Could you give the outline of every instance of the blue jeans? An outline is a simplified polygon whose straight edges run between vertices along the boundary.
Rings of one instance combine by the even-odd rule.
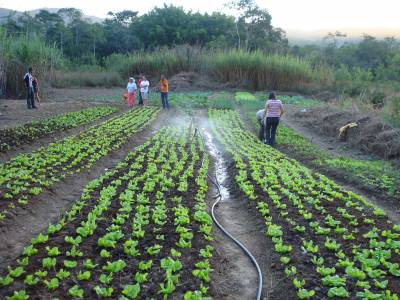
[[[27,100],[27,107],[28,109],[36,107],[35,106],[34,93],[33,88],[29,87],[26,88]]]
[[[161,92],[161,98],[163,109],[169,109],[168,94],[168,92]]]

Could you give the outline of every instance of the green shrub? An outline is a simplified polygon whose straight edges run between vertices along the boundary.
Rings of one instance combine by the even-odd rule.
[[[233,96],[231,93],[225,92],[220,92],[215,94],[208,98],[208,106],[209,108],[220,109],[234,109]]]
[[[101,86],[103,87],[124,86],[125,82],[117,72],[107,72],[105,71],[101,72],[97,72],[83,71],[85,72],[77,71],[70,72],[58,71],[54,74],[52,82],[52,86],[57,88],[78,87],[97,87]]]
[[[3,93],[9,96],[21,96],[24,92],[24,88],[23,77],[30,65],[34,70],[34,74],[40,81],[51,76],[54,69],[60,65],[62,61],[61,56],[61,52],[54,46],[46,45],[39,37],[34,35],[26,36],[22,35],[14,36],[7,35],[6,31],[0,28],[0,82]]]
[[[392,125],[398,127],[400,127],[400,98],[398,95],[397,97],[393,97],[387,100],[385,105],[383,109],[383,113],[386,120]]]

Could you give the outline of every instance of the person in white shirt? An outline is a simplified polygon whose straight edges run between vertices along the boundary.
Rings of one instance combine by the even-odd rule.
[[[259,134],[259,138],[262,142],[264,139],[264,125],[263,120],[265,117],[265,109],[263,109],[256,112],[256,118],[260,126]]]
[[[23,79],[25,83],[25,85],[27,96],[27,108],[30,109],[36,109],[34,97],[33,83],[33,79],[32,72],[33,71],[32,67],[29,67],[28,71],[25,75]]]
[[[135,104],[135,92],[137,89],[136,82],[135,84],[135,79],[132,77],[130,77],[127,85],[128,99],[128,105],[129,107],[133,107]]]
[[[149,92],[149,82],[145,76],[142,77],[141,86],[141,93],[144,105],[146,105],[148,104]]]

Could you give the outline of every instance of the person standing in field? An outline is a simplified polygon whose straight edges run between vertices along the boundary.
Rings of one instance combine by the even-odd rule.
[[[169,109],[168,95],[169,91],[169,86],[168,81],[163,74],[162,76],[161,74],[160,86],[160,90],[161,98],[163,109]]]
[[[265,109],[260,109],[262,110],[257,111],[256,116],[256,118],[258,122],[260,127],[259,132],[259,138],[262,142],[263,141],[265,137],[264,136],[265,131],[264,129],[264,125],[263,121],[265,116]]]
[[[130,77],[127,85],[128,99],[128,105],[129,107],[133,107],[135,104],[135,92],[137,89],[136,82],[135,84],[135,79],[132,77]]]
[[[39,85],[37,77],[35,77],[37,76],[33,77],[32,83],[34,95],[34,100],[39,104],[40,104],[39,89]]]
[[[27,108],[30,109],[36,109],[34,97],[33,84],[33,80],[32,71],[33,71],[32,67],[29,67],[28,72],[25,74],[24,79],[27,97]]]
[[[143,105],[147,105],[148,104],[149,90],[149,82],[145,76],[143,74],[141,84],[141,89],[140,89],[143,102]]]
[[[142,73],[141,75],[140,73],[137,86],[138,90],[139,98],[139,103],[138,103],[139,105],[143,105],[143,100],[141,92],[141,84],[143,77]]]
[[[284,112],[282,102],[276,98],[276,96],[274,92],[269,93],[269,98],[266,103],[265,112],[264,122],[265,130],[265,139],[266,137],[265,143],[271,146],[275,146],[275,139],[277,128],[279,124],[280,118]]]

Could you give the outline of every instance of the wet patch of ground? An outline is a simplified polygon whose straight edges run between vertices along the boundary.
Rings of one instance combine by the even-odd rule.
[[[264,234],[265,226],[261,218],[256,218],[256,212],[242,196],[236,186],[234,178],[235,167],[231,158],[217,141],[213,135],[207,122],[204,112],[197,114],[195,122],[205,139],[207,149],[210,153],[211,163],[209,174],[214,179],[209,181],[209,191],[207,196],[210,208],[220,195],[222,198],[215,210],[216,217],[223,227],[248,248],[259,264],[263,274],[262,299],[290,299],[296,295],[290,295],[286,292],[282,292],[285,288],[283,273],[275,271],[275,266],[272,261],[274,255],[273,246]],[[211,292],[215,299],[255,299],[258,285],[258,279],[257,272],[251,261],[234,242],[215,226],[214,233],[215,240],[214,245],[215,250],[213,260],[214,271],[212,275]],[[221,187],[221,196],[213,181],[217,180]]]

